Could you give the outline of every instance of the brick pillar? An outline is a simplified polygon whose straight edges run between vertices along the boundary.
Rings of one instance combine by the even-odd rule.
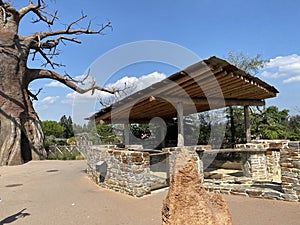
[[[267,164],[268,176],[269,180],[274,182],[281,183],[281,175],[280,158],[280,149],[267,149],[266,154],[267,160]]]
[[[285,148],[281,149],[280,155],[281,175],[282,185],[282,189],[285,194],[284,197],[286,200],[293,201],[300,201],[300,151],[299,144],[300,142],[291,142],[288,144],[288,148]]]
[[[243,170],[244,176],[249,177],[250,177],[255,181],[264,181],[268,179],[267,160],[265,151],[250,151],[243,154],[242,153],[243,161]]]

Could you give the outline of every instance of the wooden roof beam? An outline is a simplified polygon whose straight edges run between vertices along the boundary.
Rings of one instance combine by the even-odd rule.
[[[181,102],[188,105],[206,105],[210,103],[220,105],[222,104],[226,106],[231,106],[236,105],[243,106],[247,105],[252,106],[264,106],[266,101],[262,100],[250,99],[231,99],[213,98],[209,98],[209,102],[206,98],[199,98],[195,97],[191,98],[180,97],[160,96],[150,96],[149,99],[150,103],[152,101],[167,101],[174,104],[180,102]]]

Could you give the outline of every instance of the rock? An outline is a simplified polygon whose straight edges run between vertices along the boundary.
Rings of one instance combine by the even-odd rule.
[[[163,203],[162,216],[162,225],[182,225],[180,224],[188,225],[231,225],[232,221],[230,213],[226,203],[219,194],[209,194],[204,188],[201,183],[201,178],[196,166],[195,162],[185,150],[178,157],[175,164],[175,170],[171,180],[169,191]]]
[[[204,178],[207,179],[223,179],[223,174],[221,174],[210,172],[204,172]]]

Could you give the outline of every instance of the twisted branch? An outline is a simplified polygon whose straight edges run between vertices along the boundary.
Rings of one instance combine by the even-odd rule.
[[[81,94],[88,93],[86,92],[92,91],[92,94],[94,94],[95,90],[103,91],[108,93],[113,94],[117,91],[115,90],[110,90],[96,85],[95,81],[93,79],[90,87],[86,88],[82,88],[78,86],[78,83],[84,84],[84,82],[87,78],[90,75],[88,74],[80,81],[76,80],[72,78],[68,75],[67,76],[63,76],[53,71],[48,70],[34,69],[28,69],[27,74],[28,74],[28,78],[27,82],[29,83],[34,80],[39,79],[47,78],[58,81],[63,84],[67,86],[73,90]]]

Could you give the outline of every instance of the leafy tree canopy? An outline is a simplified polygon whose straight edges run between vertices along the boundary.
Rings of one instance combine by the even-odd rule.
[[[60,138],[63,137],[64,131],[64,127],[59,124],[58,122],[54,121],[43,121],[42,124],[42,128],[45,136],[50,136],[52,135],[56,137],[56,138]]]
[[[262,69],[267,61],[268,60],[264,60],[262,55],[260,54],[255,55],[257,56],[251,57],[247,55],[242,52],[237,53],[233,51],[230,51],[227,58],[228,62],[229,62],[237,67],[242,70],[246,71],[247,73],[254,74],[254,75],[258,73],[260,69]]]

